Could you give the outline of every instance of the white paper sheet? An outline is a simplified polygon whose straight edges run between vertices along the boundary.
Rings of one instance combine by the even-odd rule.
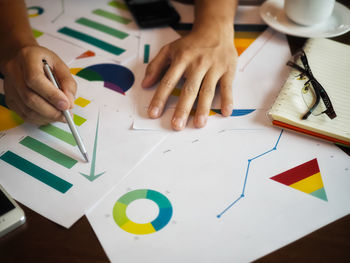
[[[290,57],[289,47],[285,36],[270,29],[267,29],[243,52],[239,58],[237,66],[237,71],[233,87],[234,109],[240,111],[248,109],[266,111],[270,108],[286,78],[288,74],[289,70],[285,65]],[[145,90],[141,90],[137,106],[137,113],[134,119],[134,128],[139,129],[160,130],[167,131],[171,130],[170,124],[177,101],[178,96],[170,96],[165,110],[160,119],[153,120],[148,118],[147,110],[150,101],[153,96],[155,88]],[[236,121],[236,117],[228,117],[226,121],[221,123],[223,129],[225,124],[227,129],[237,127]],[[155,33],[151,32],[148,34],[143,34],[140,41],[140,48],[147,42],[151,42],[153,47],[153,36]],[[221,109],[220,95],[221,94],[217,93],[212,104],[212,109]],[[245,129],[250,128],[255,129],[256,123],[250,121],[247,114],[247,122],[241,128]],[[189,127],[193,127],[191,117],[188,122]],[[215,118],[209,117],[209,122],[214,122]],[[176,88],[181,89],[181,81]]]
[[[139,30],[136,25],[129,11],[114,7],[108,4],[113,1],[57,1],[41,0],[43,1],[27,1],[27,5],[30,13],[31,8],[41,8],[42,13],[29,19],[33,28],[50,33],[57,37],[105,56],[120,63],[129,61],[137,56]],[[73,31],[75,32],[71,34],[79,35],[84,34],[85,36],[74,37],[69,34]],[[83,19],[85,23],[77,23],[78,19]],[[62,28],[70,31],[66,33],[61,32]],[[94,13],[97,9],[100,15]],[[101,15],[101,13],[108,13],[108,15]],[[88,40],[88,38],[94,38],[94,40]],[[120,34],[114,33],[118,30]],[[112,29],[114,32],[109,33]],[[109,17],[114,16],[114,18]]]
[[[120,184],[86,215],[111,262],[250,262],[283,246],[349,213],[348,201],[350,197],[350,173],[348,157],[335,146],[290,133],[276,129],[263,132],[232,131],[220,132],[206,136],[170,136]],[[316,197],[275,181],[270,178],[295,167],[306,163],[316,158],[328,201]],[[123,195],[139,189],[156,191],[171,202],[155,202],[144,196],[120,200]],[[159,219],[159,206],[171,210],[171,218],[164,211]]]
[[[82,123],[78,128],[90,157],[90,163],[85,163],[77,147],[65,141],[60,134],[65,131],[70,132],[66,123],[53,123],[50,127],[60,132],[54,132],[55,136],[29,124],[23,124],[12,129],[1,132],[0,141],[0,165],[1,175],[0,182],[14,198],[40,214],[65,227],[69,227],[83,215],[85,211],[93,205],[131,170],[165,137],[155,132],[146,134],[131,130],[132,122],[132,115],[118,109],[116,105],[107,105],[112,101],[104,98],[106,94],[101,90],[102,88],[77,78],[79,90],[76,97],[90,101],[86,107],[76,106],[72,112],[79,116]],[[62,158],[47,153],[42,144],[49,146],[75,163],[70,168],[59,162]],[[26,146],[19,142],[29,136],[30,141],[39,141],[39,149],[33,146]],[[32,166],[39,166],[36,171],[30,170]],[[11,160],[5,159],[6,155]]]

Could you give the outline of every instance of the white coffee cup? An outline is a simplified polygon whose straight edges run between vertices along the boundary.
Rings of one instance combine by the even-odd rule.
[[[321,23],[325,21],[329,18],[332,13],[335,4],[335,0],[285,0],[284,5],[284,9],[286,16],[294,22],[305,26],[309,26]]]

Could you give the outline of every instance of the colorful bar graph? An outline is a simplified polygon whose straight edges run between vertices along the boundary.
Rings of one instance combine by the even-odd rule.
[[[72,29],[67,27],[64,27],[60,29],[59,28],[58,32],[63,34],[74,38],[92,45],[106,51],[115,55],[119,55],[126,51],[123,49],[113,45],[86,34]]]
[[[100,9],[96,9],[92,11],[92,13],[108,19],[124,24],[127,24],[131,22],[132,20],[128,18],[123,17],[107,11]]]
[[[149,44],[145,44],[144,47],[144,61],[143,61],[145,64],[149,62],[150,46]]]
[[[39,129],[45,132],[50,135],[55,137],[60,140],[65,142],[73,146],[75,146],[77,145],[75,140],[72,134],[55,126],[51,124],[47,124],[49,125],[40,126]]]
[[[74,114],[73,115],[73,119],[74,123],[78,126],[81,126],[84,122],[85,124],[86,119],[78,115]]]
[[[121,39],[127,38],[128,34],[118,30],[105,25],[95,21],[83,17],[78,19],[75,22],[77,23],[88,27],[102,32],[118,38]]]
[[[70,183],[60,178],[46,170],[19,156],[11,151],[6,151],[0,158],[0,159],[20,170],[38,180],[56,190],[62,193],[66,193],[73,185]]]
[[[81,97],[78,97],[74,102],[75,104],[81,107],[86,107],[91,101]]]
[[[19,142],[21,144],[34,151],[57,163],[69,169],[73,167],[77,162],[78,161],[62,153],[43,143],[29,136],[27,136]]]
[[[107,4],[114,7],[115,7],[122,10],[128,10],[128,9],[125,3],[114,1],[112,1]]]

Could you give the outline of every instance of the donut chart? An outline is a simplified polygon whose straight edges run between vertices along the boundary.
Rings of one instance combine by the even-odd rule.
[[[114,220],[119,227],[125,231],[134,234],[142,235],[149,234],[156,232],[160,230],[167,225],[170,220],[172,216],[173,211],[172,206],[170,202],[167,197],[160,193],[156,191],[148,189],[138,189],[129,192],[120,197],[115,204],[113,208],[113,216]],[[131,221],[128,217],[126,213],[127,208],[129,204],[138,199],[148,199],[156,203],[159,209],[158,215],[153,221],[146,223],[138,223]]]
[[[33,7],[28,7],[27,9],[29,12],[28,16],[31,17],[36,17],[41,15],[42,13],[43,15],[44,9],[42,7],[36,6],[31,6]]]

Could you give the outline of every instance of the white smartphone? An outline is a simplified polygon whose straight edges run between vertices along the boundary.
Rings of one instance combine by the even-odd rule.
[[[10,196],[0,184],[0,237],[1,237],[12,230],[19,226],[25,222],[25,217],[24,212],[19,206]]]

